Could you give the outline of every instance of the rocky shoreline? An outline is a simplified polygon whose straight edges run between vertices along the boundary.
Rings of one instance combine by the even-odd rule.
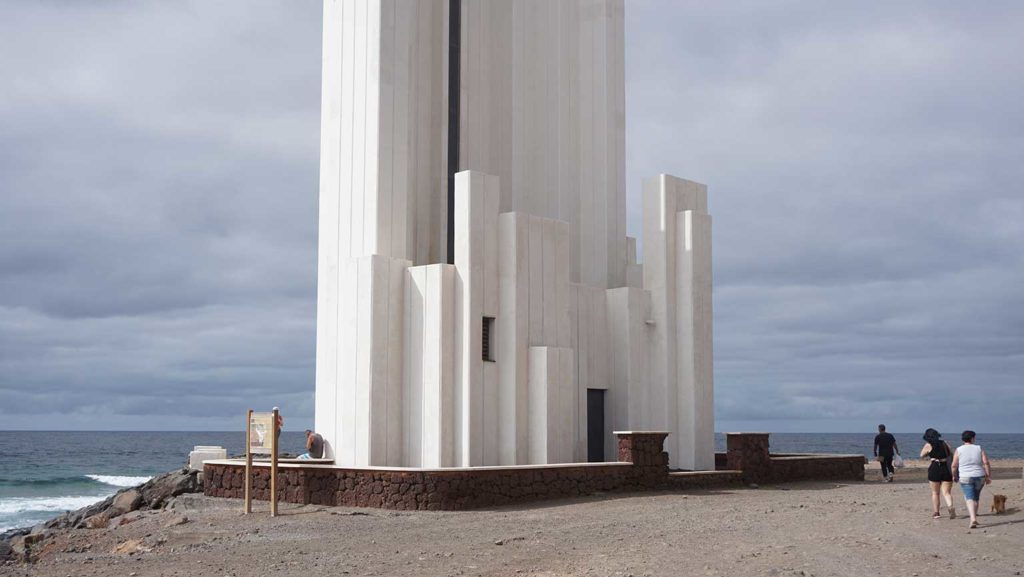
[[[124,489],[101,501],[75,511],[68,511],[50,520],[32,527],[13,529],[0,534],[0,562],[32,562],[33,549],[39,549],[55,532],[71,529],[96,529],[125,525],[136,520],[147,511],[173,508],[173,500],[180,495],[203,492],[202,475],[200,471],[193,471],[186,467],[157,476],[138,486]]]

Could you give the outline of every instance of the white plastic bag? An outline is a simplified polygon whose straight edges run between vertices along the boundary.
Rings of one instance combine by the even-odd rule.
[[[899,454],[895,454],[893,458],[893,467],[897,469],[904,468],[905,464],[902,458]]]

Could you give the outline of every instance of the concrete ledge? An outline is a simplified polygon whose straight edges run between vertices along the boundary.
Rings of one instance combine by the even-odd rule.
[[[671,433],[667,431],[613,431],[613,434],[618,435],[668,435]]]
[[[569,467],[604,467],[611,466],[632,467],[633,463],[623,462],[578,463],[530,465],[464,467],[430,468],[404,467],[349,467],[334,465],[332,461],[323,464],[313,460],[279,460],[279,468],[309,468],[332,469],[348,471],[361,471],[411,473],[450,473],[518,470],[532,470],[559,469]],[[225,459],[221,460],[209,460],[204,463],[216,465],[244,465],[244,459]],[[270,461],[253,461],[253,467],[271,467]]]

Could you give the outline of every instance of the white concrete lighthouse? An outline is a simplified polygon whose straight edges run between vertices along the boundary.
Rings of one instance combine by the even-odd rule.
[[[659,430],[671,432],[666,445],[673,467],[698,470],[714,469],[711,271],[711,226],[705,185],[663,175],[646,179],[643,188],[643,265],[637,262],[636,240],[626,237],[622,0],[324,0],[324,24],[315,425],[339,465],[358,466],[454,467],[615,460],[612,430]]]

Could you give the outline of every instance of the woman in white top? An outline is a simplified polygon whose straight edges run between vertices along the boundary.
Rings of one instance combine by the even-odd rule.
[[[970,515],[970,528],[978,528],[977,515],[982,488],[986,485],[991,483],[991,472],[988,457],[982,448],[974,443],[976,435],[974,431],[967,430],[962,433],[963,444],[954,453],[952,465],[953,478],[954,482],[959,482],[964,494],[968,511]]]

